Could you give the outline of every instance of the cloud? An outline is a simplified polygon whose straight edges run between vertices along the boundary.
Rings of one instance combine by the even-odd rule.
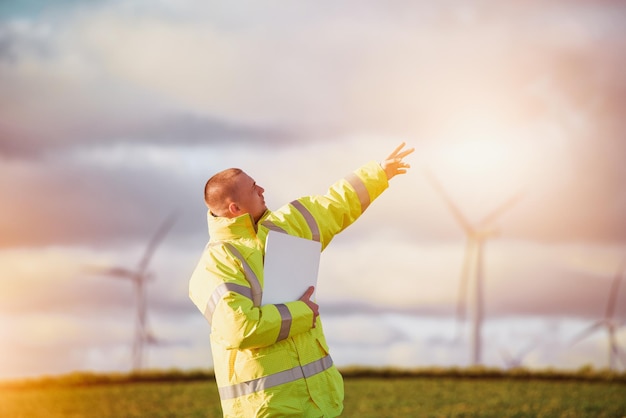
[[[93,102],[81,102],[72,113],[93,108],[94,117],[87,116],[89,126],[115,115],[115,109],[132,110],[157,106],[177,106],[187,112],[258,126],[297,126],[419,133],[428,132],[454,120],[469,107],[483,107],[493,113],[524,114],[525,110],[540,109],[536,100],[528,99],[525,89],[547,75],[553,75],[559,89],[576,90],[576,85],[564,79],[563,70],[589,78],[588,71],[576,71],[565,65],[572,54],[578,63],[584,63],[594,36],[608,37],[605,22],[595,15],[574,26],[581,41],[572,45],[562,43],[572,38],[567,20],[558,13],[541,14],[542,8],[512,6],[486,10],[479,4],[428,6],[421,4],[394,7],[367,4],[355,18],[353,10],[338,6],[333,14],[322,13],[313,6],[277,7],[250,5],[259,12],[252,21],[228,6],[174,5],[162,2],[157,5],[135,2],[129,7],[118,1],[59,17],[32,19],[30,30],[12,30],[13,54],[23,64],[11,68],[46,68],[48,83],[37,84],[47,76],[34,74],[28,81],[48,108],[46,95],[71,101],[75,87],[95,98],[98,107],[109,101],[112,109],[98,109]],[[536,40],[537,26],[550,28],[548,47],[542,47],[546,37]],[[515,25],[505,26],[498,23],[513,14],[517,17]],[[503,61],[511,44],[517,45],[515,56]],[[47,50],[46,59],[35,58],[37,49]],[[608,67],[604,58],[595,61],[598,70]],[[620,77],[602,78],[614,84]],[[576,7],[570,6],[569,13],[579,13]],[[45,38],[34,34],[45,31]],[[607,94],[615,90],[603,87]],[[24,45],[41,45],[34,49]],[[587,81],[597,84],[593,76]]]
[[[292,141],[300,139],[303,135],[293,132],[291,128],[249,127],[204,116],[155,113],[144,118],[149,120],[131,120],[124,117],[109,117],[102,115],[106,122],[84,123],[80,126],[58,126],[45,132],[37,128],[24,128],[7,124],[0,126],[0,154],[5,158],[40,158],[46,155],[96,147],[114,147],[125,144],[139,144],[143,143],[173,147],[184,145],[218,145],[226,143],[237,143],[252,145],[279,146],[288,144]]]
[[[146,215],[147,206],[157,198],[157,191],[153,188],[146,188],[146,184],[153,184],[148,172],[143,175],[135,171],[87,169],[76,164],[65,164],[53,161],[18,161],[2,165],[3,175],[11,176],[14,181],[1,184],[2,195],[9,197],[1,211],[0,222],[6,226],[7,233],[2,236],[2,246],[20,246],[83,243],[93,244],[113,239],[114,234],[118,237],[148,234],[167,213],[175,209],[177,205],[175,199],[155,207],[141,223],[136,221]],[[164,175],[162,186],[177,181]],[[168,199],[163,195],[162,200]]]
[[[260,13],[251,21],[229,6],[210,7],[192,2],[183,4],[107,2],[66,15],[45,13],[39,18],[8,20],[2,36],[8,62],[4,63],[6,109],[13,117],[3,124],[5,152],[29,152],[67,142],[76,145],[80,141],[114,142],[134,139],[193,141],[224,136],[231,141],[251,136],[274,146],[290,127],[301,130],[373,131],[394,134],[440,136],[475,108],[487,113],[491,119],[520,124],[554,118],[557,128],[570,123],[578,136],[580,113],[596,100],[599,91],[608,98],[600,114],[606,115],[602,127],[619,120],[620,76],[610,72],[621,55],[595,57],[593,45],[599,39],[614,42],[615,28],[607,16],[620,16],[621,9],[596,9],[590,15],[580,6],[558,4],[546,9],[512,3],[494,10],[473,2],[428,6],[421,3],[382,6],[371,3],[363,7],[355,19],[353,10],[337,6],[332,14],[321,13],[313,6],[284,7],[249,5]],[[537,40],[537,26],[549,28],[548,34]],[[515,24],[504,26],[499,22],[515,14]],[[511,43],[516,45],[516,56],[508,57]]]
[[[0,68],[4,93],[0,99],[0,106],[5,117],[0,124],[0,154],[5,157],[22,156],[35,156],[51,152],[96,145],[145,142],[160,144],[214,144],[228,142],[284,144],[303,134],[265,123],[255,124],[245,121],[240,117],[213,114],[210,109],[197,109],[178,105],[171,95],[161,92],[158,86],[147,86],[105,67],[114,58],[106,54],[98,55],[98,45],[89,44],[90,34],[82,34],[79,21],[69,18],[68,26],[57,20],[25,20],[9,21],[0,28]],[[200,83],[189,87],[207,94],[207,90]],[[189,82],[183,76],[179,83]],[[130,55],[142,56],[131,50]],[[162,70],[153,73],[164,75]],[[102,28],[107,34],[111,29]],[[117,42],[114,49],[119,50]]]
[[[439,317],[455,317],[459,301],[460,279],[463,256],[463,242],[438,244],[432,242],[425,245],[389,240],[383,236],[367,236],[359,242],[334,243],[324,252],[320,269],[319,297],[322,308],[333,314],[394,312],[398,313]],[[488,244],[484,261],[484,307],[486,317],[491,318],[530,315],[543,315],[547,317],[573,317],[599,319],[603,314],[607,302],[610,285],[626,252],[622,246],[604,247],[564,244],[560,245],[510,241],[501,241]],[[465,318],[471,318],[473,310],[474,278],[471,274],[467,290],[463,298],[466,307]],[[626,315],[626,303],[617,307],[616,317]],[[590,271],[586,264],[596,264],[595,270]]]

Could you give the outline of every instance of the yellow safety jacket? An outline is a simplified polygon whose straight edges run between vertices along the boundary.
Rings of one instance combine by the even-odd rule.
[[[190,297],[212,326],[210,338],[216,378],[224,417],[335,417],[342,413],[343,406],[343,381],[330,356],[319,316],[313,328],[313,312],[303,301],[294,301],[281,304],[263,304],[263,264],[265,239],[270,229],[321,242],[323,250],[334,236],[356,220],[373,200],[389,186],[386,175],[378,163],[370,162],[333,185],[325,195],[299,198],[276,211],[266,211],[256,228],[249,214],[234,218],[216,217],[209,213],[207,217],[210,239],[190,280]]]

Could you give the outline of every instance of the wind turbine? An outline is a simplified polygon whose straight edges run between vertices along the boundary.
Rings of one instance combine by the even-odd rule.
[[[523,367],[523,362],[526,356],[532,351],[539,345],[539,340],[537,339],[527,345],[521,350],[514,355],[512,355],[507,349],[503,348],[500,349],[500,353],[503,360],[507,369],[511,369]]]
[[[443,199],[466,236],[466,242],[457,303],[457,318],[460,324],[465,318],[467,293],[471,274],[473,273],[474,284],[473,295],[472,342],[471,358],[474,365],[480,364],[482,360],[481,332],[484,315],[484,297],[483,293],[484,281],[484,262],[485,244],[488,239],[498,235],[499,231],[493,224],[505,211],[509,209],[521,198],[521,194],[517,194],[498,207],[476,224],[471,224],[457,206],[447,194],[441,184],[430,171],[425,170],[425,174],[428,180],[437,192]]]
[[[616,369],[617,361],[622,362],[622,367],[626,367],[626,361],[622,356],[616,337],[616,332],[625,323],[620,323],[615,317],[615,311],[619,287],[626,268],[626,260],[624,260],[618,269],[614,278],[610,289],[604,318],[597,321],[583,331],[572,341],[571,346],[586,338],[597,330],[603,327],[607,330],[609,341],[609,364],[610,370]]]
[[[147,319],[147,310],[145,286],[148,281],[152,280],[154,276],[152,272],[148,271],[148,265],[157,247],[171,228],[175,221],[175,215],[171,214],[162,222],[148,243],[147,247],[136,269],[132,270],[124,267],[112,267],[105,269],[98,269],[97,273],[116,278],[125,279],[132,281],[134,288],[137,306],[135,328],[132,349],[132,368],[134,371],[139,370],[143,367],[143,353],[145,344],[158,344],[157,340],[148,328]]]

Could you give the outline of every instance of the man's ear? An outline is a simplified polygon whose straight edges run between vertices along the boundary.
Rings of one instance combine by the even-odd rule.
[[[239,216],[241,211],[237,204],[234,202],[230,202],[228,206],[229,211],[232,215],[237,216]]]

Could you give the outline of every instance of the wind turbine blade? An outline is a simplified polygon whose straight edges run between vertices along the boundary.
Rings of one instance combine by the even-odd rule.
[[[158,245],[165,236],[169,231],[175,222],[177,215],[176,213],[172,213],[163,221],[150,241],[147,247],[143,257],[139,265],[139,271],[143,273],[145,270],[152,256]]]
[[[626,269],[626,260],[621,265],[616,274],[612,283],[611,289],[609,295],[605,317],[607,319],[612,319],[614,315],[616,304],[620,283],[624,274],[624,270]]]
[[[151,331],[147,330],[144,335],[144,340],[147,344],[152,345],[159,345],[162,343],[161,342]]]
[[[580,333],[579,333],[577,337],[573,338],[571,343],[569,344],[572,346],[576,344],[586,338],[598,329],[604,325],[604,321],[599,321],[584,330]]]
[[[532,351],[539,346],[541,342],[539,338],[535,338],[532,342],[527,345],[519,354],[519,357],[522,358],[526,356]]]
[[[515,362],[511,355],[509,353],[507,349],[501,348],[500,350],[500,354],[507,368],[511,368],[515,367]]]
[[[505,212],[511,208],[515,204],[523,197],[523,193],[520,192],[510,198],[506,201],[485,217],[482,220],[479,224],[484,227],[488,226],[492,223]]]
[[[136,272],[122,267],[113,267],[93,266],[89,266],[85,269],[90,273],[100,275],[108,276],[117,278],[132,279],[136,276]]]
[[[447,194],[441,184],[429,170],[425,169],[424,173],[427,179],[432,186],[440,195],[443,199],[452,213],[456,220],[464,230],[466,234],[470,235],[473,234],[474,229],[466,218],[457,206]]]

